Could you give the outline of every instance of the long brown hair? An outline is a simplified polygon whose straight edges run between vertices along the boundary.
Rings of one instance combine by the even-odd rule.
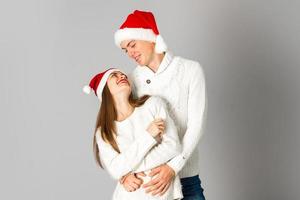
[[[115,139],[116,135],[116,131],[115,122],[114,122],[117,118],[117,114],[115,106],[113,100],[113,98],[109,90],[107,85],[105,85],[105,86],[102,93],[102,100],[99,111],[97,117],[96,123],[93,140],[93,151],[96,162],[99,166],[103,168],[101,162],[99,153],[99,149],[97,143],[96,135],[98,130],[100,130],[101,136],[104,141],[110,144],[113,148],[115,150],[119,153],[120,153],[120,151],[117,144]],[[134,98],[132,92],[129,97],[129,103],[134,107],[138,107],[144,104],[146,101],[150,96],[149,95],[145,95],[139,98]]]

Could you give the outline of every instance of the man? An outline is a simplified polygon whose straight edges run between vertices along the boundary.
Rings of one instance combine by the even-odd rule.
[[[163,194],[168,188],[172,179],[177,173],[181,179],[182,189],[184,200],[193,199],[205,200],[199,176],[199,154],[197,150],[197,146],[200,139],[203,134],[206,117],[207,105],[204,73],[202,68],[197,62],[174,56],[167,50],[167,47],[157,28],[154,16],[151,12],[139,11],[137,10],[130,14],[120,28],[115,34],[115,42],[117,46],[124,50],[127,55],[134,60],[138,65],[132,73],[130,77],[135,89],[135,94],[139,96],[146,94],[159,96],[166,100],[170,113],[176,124],[178,129],[178,133],[182,143],[182,153],[171,160],[167,163],[152,170],[150,174],[153,178],[150,182],[146,183],[142,186],[146,191],[154,195],[159,194]],[[120,180],[127,191],[133,191],[137,189],[141,186],[142,182],[136,174],[128,174]],[[140,172],[139,176],[144,175]]]

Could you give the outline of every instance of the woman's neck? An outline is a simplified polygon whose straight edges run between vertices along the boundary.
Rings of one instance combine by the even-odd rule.
[[[115,107],[116,107],[117,117],[117,121],[122,121],[126,119],[127,117],[131,115],[134,110],[134,108],[130,103],[129,104],[128,97],[126,98],[121,98],[123,99],[118,98],[114,99]]]

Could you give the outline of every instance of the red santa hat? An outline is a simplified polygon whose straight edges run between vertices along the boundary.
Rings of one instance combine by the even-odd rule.
[[[167,46],[162,37],[159,33],[154,16],[151,12],[150,12],[135,10],[133,13],[129,14],[127,18],[120,28],[115,33],[115,37],[114,35],[116,45],[121,48],[120,44],[124,40],[132,39],[149,41],[155,43],[155,52],[158,53],[162,53],[166,51],[167,50]]]
[[[119,71],[121,72],[122,71],[116,68],[111,68],[94,76],[91,80],[89,84],[89,85],[84,86],[83,90],[86,94],[90,94],[93,89],[95,93],[95,94],[99,99],[101,102],[102,98],[102,94],[104,87],[105,86],[110,74],[114,72]]]

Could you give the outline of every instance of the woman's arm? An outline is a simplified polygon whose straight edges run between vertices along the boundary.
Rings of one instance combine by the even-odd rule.
[[[153,99],[151,99],[155,105],[155,118],[161,118],[165,120],[165,131],[162,137],[161,143],[154,146],[146,155],[140,164],[135,170],[135,172],[138,172],[148,170],[158,166],[167,162],[174,157],[178,155],[181,151],[181,146],[180,141],[178,135],[177,129],[172,119],[168,114],[165,102],[161,99],[157,97],[150,97]]]
[[[104,167],[109,173],[113,178],[118,179],[130,172],[138,166],[148,152],[157,142],[146,130],[123,152],[119,153],[113,149],[111,145],[105,142],[102,138],[99,129],[96,134],[100,157],[102,163]]]

